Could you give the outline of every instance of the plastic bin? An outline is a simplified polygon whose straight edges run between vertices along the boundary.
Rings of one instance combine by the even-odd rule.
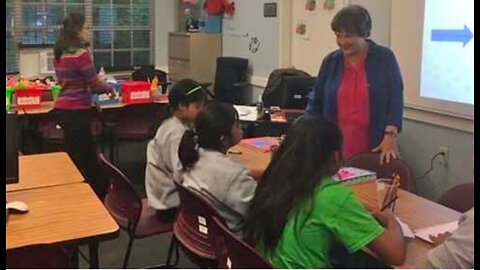
[[[16,105],[17,109],[21,109],[38,108],[41,106],[41,98],[44,90],[43,87],[34,86],[24,89],[18,89],[15,91],[16,101]]]
[[[126,104],[146,103],[151,102],[152,98],[150,87],[151,88],[150,83],[142,81],[127,81],[120,83],[121,87],[122,102]]]
[[[221,33],[222,31],[222,16],[204,16],[199,23],[199,28],[200,32],[213,33]]]

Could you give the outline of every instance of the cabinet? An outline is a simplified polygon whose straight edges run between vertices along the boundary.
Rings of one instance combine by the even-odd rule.
[[[169,35],[169,57],[168,61],[169,73],[169,79],[172,81],[177,81],[186,78],[190,78],[202,83],[213,83],[214,81],[216,68],[216,59],[222,55],[221,39],[222,40],[221,34],[217,33],[198,33],[176,32],[171,32]]]

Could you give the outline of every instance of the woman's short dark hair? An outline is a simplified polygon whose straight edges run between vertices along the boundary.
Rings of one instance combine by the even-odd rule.
[[[369,37],[371,31],[372,25],[371,18],[368,11],[363,7],[359,5],[350,5],[346,7],[341,9],[334,17],[331,23],[331,29],[336,32],[342,32],[342,31],[364,37]]]

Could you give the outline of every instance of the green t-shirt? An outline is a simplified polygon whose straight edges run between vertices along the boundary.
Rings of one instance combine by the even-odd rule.
[[[314,196],[291,214],[276,248],[273,252],[265,252],[260,242],[256,248],[267,257],[276,268],[331,268],[330,259],[330,252],[340,244],[344,246],[351,254],[360,250],[383,233],[384,229],[363,206],[349,188],[339,184],[330,178],[325,178],[315,192]]]

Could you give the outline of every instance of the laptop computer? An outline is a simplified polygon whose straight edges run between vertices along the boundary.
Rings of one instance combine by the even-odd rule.
[[[286,77],[285,82],[287,89],[286,97],[284,107],[284,109],[290,109],[305,110],[307,104],[308,96],[314,85],[317,77]]]
[[[18,163],[19,141],[18,122],[18,118],[17,114],[13,113],[8,113],[7,111],[6,116],[6,184],[18,183],[19,178],[18,177]]]

